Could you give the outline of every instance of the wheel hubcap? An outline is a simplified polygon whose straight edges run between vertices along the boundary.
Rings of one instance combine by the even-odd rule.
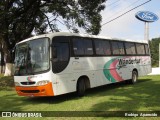
[[[137,78],[136,74],[134,74],[133,79],[133,80],[135,83],[137,79],[136,76]]]

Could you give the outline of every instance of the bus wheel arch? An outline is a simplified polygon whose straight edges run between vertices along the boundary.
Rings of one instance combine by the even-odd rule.
[[[82,76],[80,77],[79,77],[77,82],[76,91],[79,97],[80,95],[80,97],[84,96],[86,89],[90,88],[90,82],[88,77],[86,76]]]

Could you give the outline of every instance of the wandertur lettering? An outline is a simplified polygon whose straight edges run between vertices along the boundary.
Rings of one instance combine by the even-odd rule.
[[[120,67],[121,66],[129,64],[139,64],[140,63],[140,59],[118,59]]]

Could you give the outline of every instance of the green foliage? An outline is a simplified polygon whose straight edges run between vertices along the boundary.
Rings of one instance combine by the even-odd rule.
[[[151,57],[152,63],[152,67],[158,67],[159,65],[159,50],[160,38],[154,38],[150,41],[150,45]]]
[[[9,63],[12,61],[11,56],[11,52],[14,47],[16,43],[26,38],[30,37],[33,31],[37,34],[43,34],[47,32],[47,28],[49,27],[53,33],[59,31],[58,24],[64,22],[63,23],[69,30],[77,33],[79,32],[78,27],[80,27],[84,29],[87,33],[93,34],[97,34],[99,33],[101,29],[101,25],[100,24],[102,19],[100,13],[105,7],[103,3],[107,0],[52,0],[0,0],[0,29],[1,27],[0,34],[0,44],[3,44],[3,50],[6,55],[7,59],[6,62]],[[50,19],[47,15],[47,13],[51,13],[53,18],[50,21]],[[60,21],[59,19],[61,19],[61,22]]]
[[[12,76],[8,77],[4,77],[3,74],[0,74],[0,90],[12,90],[14,86],[14,81]]]
[[[101,17],[100,13],[103,9],[104,11],[105,6],[102,4],[107,0],[93,0],[95,1],[87,0],[77,0],[79,1],[71,0],[63,0],[63,1],[56,2],[58,1],[52,1],[53,5],[52,3],[49,7],[49,12],[50,12],[55,16],[62,17],[64,21],[65,21],[68,28],[68,29],[72,29],[74,33],[74,31],[79,32],[76,30],[76,26],[80,27],[85,29],[87,33],[96,34],[98,34],[100,30],[101,26],[100,27]]]

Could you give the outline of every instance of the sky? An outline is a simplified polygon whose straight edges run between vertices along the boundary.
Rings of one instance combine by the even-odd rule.
[[[144,40],[144,25],[145,23],[139,20],[135,17],[135,14],[140,11],[149,11],[154,13],[160,18],[160,0],[151,0],[151,1],[142,6],[137,8],[121,17],[103,26],[102,27],[99,35],[102,36],[117,38],[125,39],[140,40]],[[102,23],[100,24],[103,24],[115,18],[124,13],[141,4],[150,0],[107,0],[105,3],[106,9],[101,12],[102,18]],[[160,19],[156,21],[155,22],[149,23],[149,39],[160,37]],[[59,23],[58,26],[59,29],[60,27],[60,31],[69,32],[69,31],[63,24]],[[85,33],[85,31],[81,29],[79,29],[80,31],[80,33]],[[63,21],[62,18],[61,21]]]
[[[140,7],[130,12],[116,20],[113,21],[103,26],[102,26],[101,30],[100,35],[104,36],[108,36],[125,39],[142,40],[144,39],[144,22],[139,20],[136,17],[135,19],[135,14],[139,11],[149,11],[154,13],[160,17],[160,9],[159,4],[160,6],[160,0],[151,0],[151,1]],[[122,14],[135,7],[149,0],[109,0],[105,3],[106,7],[105,10],[101,12],[102,18],[102,24],[111,20]],[[149,39],[160,37],[160,20],[157,20],[157,21],[150,23],[149,24]]]

